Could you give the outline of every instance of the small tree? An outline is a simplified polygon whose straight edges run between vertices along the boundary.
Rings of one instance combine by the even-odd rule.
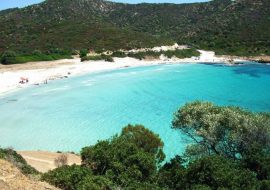
[[[56,167],[61,167],[67,165],[68,161],[68,159],[67,154],[60,154],[60,156],[55,159],[54,162]]]
[[[143,125],[129,125],[122,129],[121,137],[137,145],[138,147],[143,149],[144,151],[154,155],[159,163],[160,163],[165,160],[165,155],[163,151],[164,144],[159,136],[143,126]]]

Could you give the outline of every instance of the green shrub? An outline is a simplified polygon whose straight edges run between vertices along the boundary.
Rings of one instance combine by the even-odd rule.
[[[195,56],[199,56],[200,54],[197,50],[193,49],[186,49],[180,50],[176,49],[178,50],[159,51],[161,52],[150,51],[140,52],[132,53],[128,53],[127,55],[128,57],[132,57],[136,59],[142,60],[146,58],[147,57],[152,57],[156,59],[158,59],[159,58],[161,54],[163,54],[169,58],[172,58],[174,56],[181,59],[185,58],[189,58]]]
[[[174,50],[166,51],[162,52],[166,57],[171,58],[174,56],[180,59],[186,58],[190,58],[194,56],[196,56],[196,57],[200,55],[200,54],[197,50],[193,49],[184,49],[182,50]]]
[[[32,53],[32,55],[34,55],[38,56],[42,55],[42,52],[38,50],[34,50]]]
[[[149,56],[150,57],[159,58],[159,57],[161,54],[161,52],[150,51],[146,51],[144,52],[128,53],[128,56],[131,57],[135,58],[136,59],[142,60]]]
[[[165,190],[165,188],[159,187],[157,184],[150,182],[141,183],[134,181],[130,183],[129,183],[127,187],[123,188],[126,190]]]
[[[158,182],[160,186],[169,188],[170,189],[184,189],[184,188],[186,185],[185,177],[186,173],[186,168],[184,165],[185,162],[184,161],[181,157],[177,155],[177,156],[164,164],[160,169],[158,173]]]
[[[77,165],[74,165],[70,166],[63,166],[43,174],[41,179],[55,186],[65,190],[77,190],[77,185],[87,176],[92,174],[90,170],[84,167],[82,167]]]
[[[270,180],[262,180],[260,183],[260,190],[270,190]]]
[[[105,61],[110,62],[114,62],[113,58],[111,57],[113,56],[105,55],[103,56],[102,56]]]
[[[50,55],[43,54],[39,54],[41,55],[25,55],[17,56],[15,60],[15,63],[24,63],[28,62],[45,61],[50,61],[62,59],[72,59],[71,55],[54,54],[48,54]]]
[[[16,53],[14,52],[6,52],[2,55],[1,59],[1,63],[4,64],[14,64],[30,62],[43,61],[50,61],[62,59],[72,59],[72,56],[69,54],[62,54],[58,53],[44,54],[41,52],[37,50],[34,50],[32,54],[28,55],[16,55]]]
[[[16,58],[16,53],[13,51],[7,51],[3,53],[1,57],[1,63],[4,64],[11,64],[15,62]]]
[[[101,55],[91,56],[85,56],[81,58],[82,63],[84,61],[91,61],[89,60],[94,61],[104,60],[108,62],[112,62],[114,61],[112,57],[113,56],[102,54]]]
[[[49,55],[52,54],[66,55],[70,55],[71,53],[71,51],[69,50],[65,50],[61,48],[53,48],[49,50],[47,54]]]
[[[127,57],[127,56],[125,52],[117,51],[115,52],[113,52],[112,57],[117,57],[122,58]]]
[[[212,156],[208,157],[205,157],[201,159],[195,161],[188,166],[186,176],[186,180],[188,185],[206,185],[214,189],[224,188],[231,189],[256,189],[257,185],[258,185],[257,180],[253,173],[247,169],[240,167],[239,163],[229,159],[219,156]]]
[[[111,182],[108,178],[101,176],[97,176],[89,175],[83,179],[78,185],[77,190],[111,190],[114,185],[112,181]]]
[[[80,51],[80,58],[86,57],[88,53],[88,50],[87,49],[83,49],[81,50]]]
[[[190,190],[212,190],[212,188],[207,185],[203,185],[199,184],[200,185],[192,185],[190,188]],[[219,190],[229,190],[226,188],[219,188]]]
[[[154,177],[157,171],[157,165],[164,159],[164,155],[162,151],[163,144],[160,138],[152,132],[139,125],[133,126],[129,125],[123,129],[121,135],[113,137],[111,140],[101,141],[93,146],[83,148],[81,152],[82,161],[83,165],[91,169],[95,175],[105,175],[115,183],[122,186],[127,186],[131,183],[135,181],[142,183],[146,182]]]

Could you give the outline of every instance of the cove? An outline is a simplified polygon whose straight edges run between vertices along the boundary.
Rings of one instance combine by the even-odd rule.
[[[121,132],[121,128],[129,124],[142,124],[156,133],[161,137],[165,145],[164,150],[168,159],[177,154],[181,154],[189,142],[178,131],[171,129],[171,122],[173,118],[173,113],[181,106],[188,102],[197,100],[214,102],[219,105],[236,105],[254,111],[270,111],[270,65],[246,63],[242,65],[228,66],[221,64],[181,64],[161,65],[123,69],[68,78],[63,80],[51,81],[48,85],[34,86],[0,97],[0,147],[12,147],[18,150],[25,150],[72,151],[79,152],[82,147],[95,144],[99,140],[106,139],[117,133]]]

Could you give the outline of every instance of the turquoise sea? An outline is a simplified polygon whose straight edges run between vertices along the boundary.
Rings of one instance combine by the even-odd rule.
[[[0,97],[0,146],[5,147],[12,147],[18,150],[29,150],[72,151],[79,152],[82,147],[95,144],[99,140],[108,138],[115,134],[120,132],[122,127],[128,124],[143,124],[161,137],[165,144],[165,152],[168,159],[177,154],[182,153],[188,142],[179,132],[171,129],[171,122],[175,111],[187,102],[196,100],[211,101],[220,105],[235,105],[255,111],[270,111],[270,65],[247,63],[243,65],[232,66],[203,64],[185,64],[163,65],[122,69],[113,71],[91,74],[60,80],[52,81],[47,85],[35,86]]]

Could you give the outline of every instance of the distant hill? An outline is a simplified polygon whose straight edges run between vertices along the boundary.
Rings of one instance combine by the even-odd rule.
[[[13,9],[5,10],[0,12],[0,52],[7,50],[13,50],[21,52],[31,52],[36,49],[44,51],[55,48],[60,48],[69,50],[86,48],[98,50],[106,49],[111,50],[122,49],[120,48],[129,49],[139,47],[150,47],[158,45],[172,44],[173,42],[177,42],[181,44],[188,44],[200,48],[214,50],[221,54],[249,55],[270,54],[270,0],[215,0],[205,3],[181,4],[139,4],[135,5],[131,4],[116,3],[100,0],[46,0],[45,2],[21,9]]]

